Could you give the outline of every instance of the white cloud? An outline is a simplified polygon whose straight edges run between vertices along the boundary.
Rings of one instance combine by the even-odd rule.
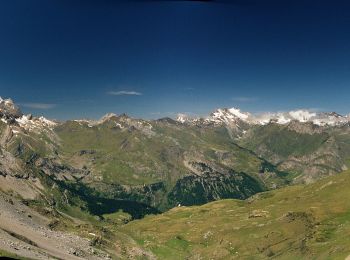
[[[57,104],[41,103],[23,103],[18,105],[20,105],[20,106],[28,108],[37,109],[43,109],[41,110],[51,109],[57,106],[55,105]]]
[[[122,90],[124,91],[110,91],[106,93],[109,95],[113,95],[117,96],[124,95],[134,95],[138,96],[142,95],[142,93],[134,91],[126,91]]]

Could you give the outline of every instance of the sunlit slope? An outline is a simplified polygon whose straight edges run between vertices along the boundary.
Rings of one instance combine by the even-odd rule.
[[[343,259],[350,254],[350,171],[332,177],[326,178],[316,183],[305,186],[293,186],[269,192],[261,193],[245,201],[225,200],[214,202],[198,207],[177,207],[161,215],[147,217],[142,220],[133,221],[124,227],[123,231],[128,233],[137,240],[139,244],[149,249],[161,259],[233,259],[259,259],[271,257],[286,259]]]
[[[286,125],[281,125],[272,123],[267,125],[252,127],[243,138],[239,139],[239,144],[244,147],[253,151],[258,155],[277,165],[280,170],[287,171],[295,174],[294,182],[299,183],[307,183],[312,182],[322,177],[335,174],[347,170],[349,164],[350,152],[349,148],[350,140],[349,126],[322,127],[308,123],[292,122]]]
[[[246,198],[258,192],[288,184],[289,178],[287,173],[276,170],[275,166],[246,149],[241,147],[234,143],[225,127],[207,127],[189,126],[180,124],[170,119],[151,121],[138,120],[123,116],[109,116],[106,120],[93,125],[83,121],[69,121],[55,128],[55,132],[60,140],[59,157],[67,164],[79,169],[86,169],[90,173],[81,181],[102,192],[111,198],[125,198],[140,201],[156,207],[169,208],[179,203],[185,205],[201,204],[214,200],[226,198]],[[181,194],[194,194],[195,198],[187,196]]]
[[[192,127],[160,121],[146,122],[128,118],[127,121],[121,117],[115,117],[103,123],[93,126],[73,121],[69,121],[54,129],[61,139],[61,152],[72,165],[85,166],[92,170],[96,178],[108,182],[116,182],[127,185],[139,185],[148,184],[168,179],[173,181],[191,171],[184,161],[207,161],[231,168],[239,172],[244,172],[258,176],[259,170],[266,164],[264,160],[259,158],[250,152],[234,144],[225,127]]]

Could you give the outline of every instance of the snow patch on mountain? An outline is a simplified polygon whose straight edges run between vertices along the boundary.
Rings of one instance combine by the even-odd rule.
[[[34,117],[31,116],[33,115],[23,115],[22,117],[18,118],[15,120],[18,124],[18,125],[26,130],[31,131],[49,129],[51,129],[57,125],[57,123],[53,121],[49,120],[42,116],[38,118]]]
[[[190,120],[190,117],[185,114],[179,113],[176,118],[177,121],[181,123],[185,123],[185,122]]]
[[[251,117],[250,113],[244,113],[239,110],[240,109],[235,108],[231,108],[229,109],[218,109],[212,113],[211,114],[206,120],[208,122],[220,123],[223,122],[227,124],[241,120],[242,121],[249,121],[250,117]]]
[[[250,115],[249,113],[243,113],[239,110],[241,109],[234,108],[231,108],[227,110],[233,115],[236,116],[241,119],[244,120],[248,119]]]
[[[272,122],[279,124],[287,124],[293,121],[297,121],[303,123],[310,122],[316,125],[325,126],[327,125],[332,126],[344,124],[350,122],[350,117],[340,115],[334,112],[328,113],[319,113],[311,111],[306,109],[294,110],[286,112],[269,113],[253,114],[247,112],[243,112],[237,108],[232,108],[228,109],[218,109],[211,113],[208,117],[201,120],[200,118],[192,118],[184,114],[182,114],[177,117],[177,121],[181,123],[196,123],[200,122],[220,124],[220,123],[229,124],[234,124],[245,123],[253,125],[265,125]]]
[[[103,116],[103,117],[96,121],[92,121],[89,123],[89,127],[90,127],[102,124],[106,122],[107,122],[113,118],[119,117],[118,116],[118,115],[114,113],[108,113]]]
[[[10,99],[4,99],[0,97],[0,117],[9,119],[10,118],[17,118],[23,115],[18,106]]]
[[[306,110],[297,110],[295,111],[290,111],[289,114],[291,117],[291,118],[300,122],[307,122],[311,120],[312,118],[316,117],[316,113],[312,113]]]
[[[4,99],[0,97],[0,115],[1,121],[9,125],[13,132],[13,133],[18,134],[20,133],[22,129],[29,131],[34,131],[39,132],[45,130],[50,130],[58,124],[53,121],[49,120],[42,116],[40,117],[34,117],[31,115],[24,115],[16,104],[10,99]]]

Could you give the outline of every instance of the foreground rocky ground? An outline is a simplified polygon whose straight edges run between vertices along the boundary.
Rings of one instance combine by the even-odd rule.
[[[49,259],[53,258],[64,259],[109,259],[110,257],[107,253],[90,246],[91,240],[87,238],[83,238],[73,234],[65,232],[55,231],[49,228],[51,220],[41,215],[21,202],[21,201],[12,196],[0,192],[0,248],[4,251],[28,258],[39,259]]]

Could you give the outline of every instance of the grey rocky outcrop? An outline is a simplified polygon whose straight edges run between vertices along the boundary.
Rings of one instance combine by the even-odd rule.
[[[21,117],[23,114],[18,106],[10,99],[2,99],[0,96],[0,117],[4,117],[7,119],[12,119]]]

